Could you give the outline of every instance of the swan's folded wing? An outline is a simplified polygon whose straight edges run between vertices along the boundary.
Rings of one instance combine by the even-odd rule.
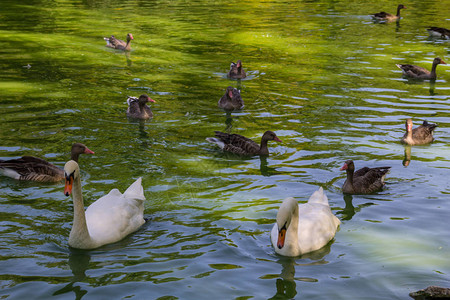
[[[144,208],[143,203],[145,199],[141,182],[141,177],[122,194],[118,189],[113,189],[106,195],[102,197],[90,205],[86,211],[86,220],[91,238],[101,244],[106,244],[115,242],[121,239],[127,235],[135,231],[146,222],[143,217]]]
[[[319,249],[326,245],[335,235],[337,228],[340,223],[339,219],[333,215],[329,207],[321,204],[311,204],[311,208],[309,204],[300,205],[299,216],[300,214],[299,223],[299,245],[302,253],[305,253]]]

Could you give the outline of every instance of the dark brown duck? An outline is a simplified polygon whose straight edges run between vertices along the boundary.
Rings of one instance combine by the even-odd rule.
[[[114,34],[113,36],[112,34],[111,37],[107,38],[108,37],[104,37],[104,39],[107,43],[106,46],[112,48],[125,51],[130,51],[131,49],[131,40],[135,40],[134,39],[131,33],[128,33],[127,36],[126,42],[122,40],[115,38]]]
[[[446,29],[447,28],[435,27],[431,27],[427,29],[427,30],[432,37],[438,37],[444,39],[450,39],[450,30]]]
[[[227,75],[229,77],[227,78],[236,79],[242,79],[246,77],[246,73],[243,69],[241,60],[238,60],[235,64],[233,61],[230,65],[230,69]]]
[[[419,66],[407,64],[396,64],[396,66],[402,70],[404,76],[412,78],[423,79],[436,79],[437,75],[436,74],[436,69],[438,64],[446,64],[441,58],[437,57],[433,60],[431,71]]]
[[[383,11],[378,13],[373,14],[370,16],[374,19],[373,20],[381,22],[388,22],[395,21],[400,19],[400,13],[401,9],[406,9],[406,6],[399,4],[397,8],[397,14],[395,15],[390,14]]]
[[[219,107],[225,110],[231,111],[234,110],[239,110],[243,108],[244,107],[244,103],[240,94],[239,90],[230,86],[226,88],[226,90],[225,94],[219,99],[218,104]]]
[[[64,170],[40,158],[29,156],[24,156],[18,159],[15,159],[0,161],[0,173],[6,176],[19,180],[25,180],[41,182],[58,182],[64,180]],[[80,154],[94,154],[94,152],[87,148],[84,144],[78,143],[73,143],[71,151],[71,160],[78,162],[78,158]]]
[[[434,129],[438,126],[435,124],[429,123],[425,120],[422,125],[414,129],[413,128],[413,123],[411,118],[407,119],[405,124],[406,132],[400,142],[410,145],[421,145],[431,143],[434,139],[433,135]]]
[[[206,139],[208,141],[212,143],[216,144],[225,151],[244,156],[265,155],[269,155],[268,144],[267,146],[269,140],[273,140],[278,142],[282,142],[276,135],[273,131],[266,131],[262,136],[260,145],[250,139],[238,134],[232,134],[224,133],[219,131],[215,131],[215,138],[210,137]]]
[[[347,160],[344,164],[340,170],[346,170],[347,177],[342,188],[343,192],[347,194],[369,194],[379,190],[384,186],[384,177],[389,171],[391,167],[381,167],[371,168],[365,167],[356,171],[355,170],[354,162],[351,160]]]
[[[144,94],[142,94],[139,98],[133,97],[128,97],[127,101],[128,107],[127,112],[127,116],[132,118],[143,119],[148,119],[153,117],[153,114],[150,107],[146,104],[150,102],[155,102],[155,100],[151,99],[148,95]]]

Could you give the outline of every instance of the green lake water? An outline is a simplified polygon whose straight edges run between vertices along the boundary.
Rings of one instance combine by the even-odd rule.
[[[400,23],[374,24],[368,15],[382,10],[395,13],[397,3],[386,1],[73,1],[3,0],[0,10],[0,160],[34,154],[63,168],[72,142],[84,142],[96,154],[80,157],[84,198],[86,206],[115,187],[123,192],[136,179],[142,176],[145,195],[145,216],[151,220],[138,231],[119,242],[89,251],[71,249],[67,242],[72,223],[73,209],[72,199],[63,195],[63,185],[21,182],[5,177],[0,177],[0,298],[5,299],[410,299],[408,293],[432,285],[450,287],[450,238],[448,213],[450,209],[450,66],[438,65],[436,83],[404,80],[395,63],[413,63],[430,69],[432,60],[437,56],[450,63],[449,41],[428,38],[427,25],[450,28],[449,1],[407,1]],[[303,203],[320,185],[326,190],[332,210],[343,221],[333,241],[321,250],[295,258],[276,256],[268,238],[280,203],[290,195]],[[238,133],[258,141],[266,129],[276,132],[282,143],[269,142],[270,157],[242,158],[226,154],[205,140],[217,130]],[[346,174],[339,169],[345,160],[354,159],[356,167],[392,166],[384,191],[371,195],[343,196],[341,189]],[[399,144],[407,117],[413,118],[416,126],[424,120],[438,124],[433,145],[407,147]],[[152,98],[153,119],[143,122],[126,119],[126,98],[146,93]],[[246,108],[228,115],[216,106],[229,85],[240,89]],[[130,54],[105,48],[104,35],[124,38],[129,31],[134,37]],[[241,59],[249,77],[239,81],[225,78],[231,62]]]

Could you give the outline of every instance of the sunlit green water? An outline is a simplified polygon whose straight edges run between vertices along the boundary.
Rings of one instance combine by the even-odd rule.
[[[91,1],[68,1],[3,1],[0,13],[0,92],[0,160],[33,154],[63,166],[72,142],[84,142],[96,155],[80,157],[85,199],[88,204],[116,186],[122,191],[141,175],[146,195],[145,214],[152,220],[141,229],[121,242],[91,251],[73,250],[66,245],[72,222],[72,201],[63,195],[63,186],[15,181],[4,177],[0,178],[0,296],[11,299],[47,298],[152,299],[270,298],[347,299],[408,299],[409,292],[431,285],[450,286],[449,221],[450,117],[448,67],[439,65],[435,87],[428,82],[411,83],[403,79],[395,63],[413,63],[429,68],[436,55],[448,61],[449,42],[428,39],[426,26],[449,27],[448,1],[418,1],[405,3],[404,19],[398,24],[373,24],[367,15],[382,10],[395,13],[395,5],[387,1],[358,2],[218,1],[155,2]],[[303,202],[319,186],[324,186],[334,212],[343,222],[333,242],[320,251],[292,260],[275,255],[268,236],[281,200],[290,195]],[[258,140],[266,129],[274,130],[284,143],[270,143],[270,158],[242,159],[222,153],[204,140],[216,130],[229,130]],[[355,159],[356,166],[392,165],[385,190],[375,195],[344,197],[340,191],[345,175],[338,169],[347,158]],[[439,124],[434,144],[412,148],[409,167],[402,166],[406,148],[399,143],[407,116],[419,122],[425,119]],[[137,96],[145,92],[153,98],[154,119],[143,123],[129,121],[125,115],[127,95]],[[246,109],[227,117],[216,105],[228,85],[240,88]],[[114,34],[123,40],[129,31],[135,38],[129,55],[105,48],[102,37]],[[241,59],[249,77],[239,82],[225,79],[230,62]]]

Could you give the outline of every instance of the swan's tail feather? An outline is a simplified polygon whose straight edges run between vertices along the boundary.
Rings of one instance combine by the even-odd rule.
[[[133,184],[129,186],[127,190],[125,191],[123,195],[124,197],[133,199],[145,201],[145,197],[142,185],[142,177],[139,177]]]
[[[321,187],[311,195],[308,201],[308,203],[319,203],[323,204],[328,205],[328,199],[322,187]]]

